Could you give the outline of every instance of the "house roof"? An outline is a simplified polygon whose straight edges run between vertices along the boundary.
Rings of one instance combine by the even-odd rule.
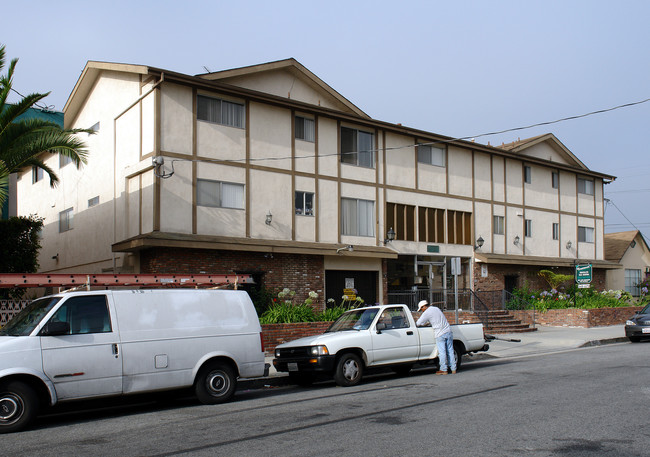
[[[556,137],[551,133],[545,134],[497,146],[502,149],[515,153],[523,153],[531,147],[541,143],[546,143],[563,157],[568,163],[588,171],[588,167],[582,162]]]
[[[629,248],[632,242],[639,238],[642,240],[645,245],[647,251],[650,251],[650,249],[643,236],[640,236],[639,230],[634,230],[632,231],[610,233],[606,233],[604,236],[604,251],[605,259],[614,262],[620,262],[623,257]]]

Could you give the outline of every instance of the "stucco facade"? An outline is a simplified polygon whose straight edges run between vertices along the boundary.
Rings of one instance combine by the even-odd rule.
[[[593,262],[595,268],[609,268],[603,253],[603,185],[614,177],[589,170],[551,134],[497,148],[374,120],[293,59],[203,75],[191,76],[143,66],[88,62],[64,109],[66,127],[97,127],[97,134],[84,138],[90,149],[89,163],[81,171],[69,166],[60,170],[62,185],[53,191],[43,183],[32,184],[26,172],[18,184],[20,214],[38,214],[46,218],[40,260],[41,272],[126,272],[155,271],[155,265],[164,265],[164,272],[255,273],[265,285],[276,287],[273,270],[287,265],[287,255],[309,256],[309,269],[322,268],[320,280],[294,284],[303,296],[314,283],[322,304],[326,296],[337,301],[346,286],[366,291],[364,299],[374,302],[388,302],[387,291],[421,287],[444,288],[450,285],[449,261],[453,256],[462,258],[461,287],[473,288],[478,265],[500,265],[494,271],[517,273],[519,265],[532,263],[540,267],[570,267],[576,260]],[[169,264],[169,254],[188,248],[198,263]],[[61,213],[72,208],[72,226],[61,231]],[[263,261],[234,266],[232,256]],[[396,232],[395,241],[385,242],[390,227]],[[475,250],[477,238],[485,240],[483,246]]]

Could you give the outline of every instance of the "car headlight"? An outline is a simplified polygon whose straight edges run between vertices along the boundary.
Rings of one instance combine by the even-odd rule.
[[[329,355],[328,348],[324,345],[317,345],[319,346],[315,346],[311,347],[311,353],[314,357],[315,356]]]
[[[627,320],[625,324],[627,326],[633,326],[637,325],[634,321],[630,320]]]

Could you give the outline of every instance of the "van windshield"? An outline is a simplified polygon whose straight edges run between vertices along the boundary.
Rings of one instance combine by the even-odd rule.
[[[368,308],[364,309],[358,309],[347,312],[340,316],[329,328],[326,332],[333,332],[349,330],[367,330],[370,326],[378,312],[378,308]]]
[[[32,333],[32,332],[44,317],[62,297],[47,297],[35,300],[30,303],[9,321],[5,326],[0,329],[0,335],[15,336],[26,336]]]

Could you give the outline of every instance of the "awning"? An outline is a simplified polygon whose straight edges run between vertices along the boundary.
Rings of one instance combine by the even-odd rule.
[[[339,255],[347,257],[366,257],[393,259],[397,258],[397,252],[387,247],[354,245],[352,251],[340,249],[347,246],[347,244],[304,242],[285,240],[270,240],[245,238],[156,232],[152,232],[112,244],[112,252],[134,252],[146,249],[161,247],[239,251],[317,255]]]
[[[604,260],[588,259],[558,258],[553,258],[537,256],[508,255],[504,254],[493,254],[475,253],[475,258],[476,262],[491,264],[529,265],[544,267],[574,267],[575,263],[582,264],[591,264],[593,268],[608,269],[614,269],[623,268],[622,264],[612,262]]]

